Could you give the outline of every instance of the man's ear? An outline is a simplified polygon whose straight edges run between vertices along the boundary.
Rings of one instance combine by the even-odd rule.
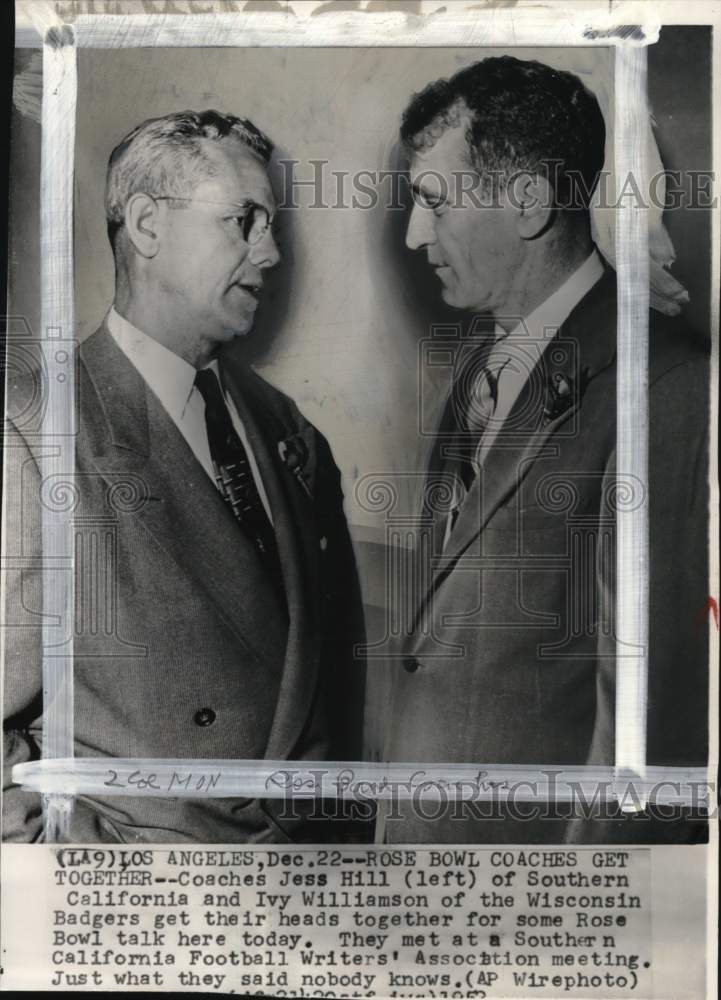
[[[159,249],[159,210],[157,202],[150,196],[141,191],[130,196],[125,207],[125,226],[128,236],[137,252],[144,257],[151,258],[155,256]]]
[[[554,217],[553,190],[548,181],[540,175],[524,171],[513,175],[508,186],[508,199],[517,212],[517,227],[520,237],[525,240],[535,239],[543,234],[549,227]]]

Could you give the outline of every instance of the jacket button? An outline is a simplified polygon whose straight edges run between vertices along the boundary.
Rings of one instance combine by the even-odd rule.
[[[204,727],[212,725],[216,718],[216,714],[211,708],[202,708],[195,713],[194,718],[195,724],[201,727]]]
[[[409,673],[413,673],[417,671],[420,667],[420,663],[417,658],[413,657],[406,657],[403,661],[403,667],[405,671]]]

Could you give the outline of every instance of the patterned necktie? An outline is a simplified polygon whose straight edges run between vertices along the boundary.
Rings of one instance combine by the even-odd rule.
[[[436,519],[435,540],[435,551],[442,551],[456,522],[463,503],[472,486],[478,470],[478,449],[488,423],[492,419],[498,400],[498,380],[505,363],[491,370],[486,363],[489,352],[487,348],[476,354],[455,379],[439,427],[439,438],[434,449],[429,469],[429,483],[439,471],[445,477],[451,476],[460,481],[451,501],[447,517]]]
[[[493,418],[498,400],[498,379],[503,366],[494,373],[487,365],[483,365],[479,370],[475,371],[471,385],[458,381],[454,383],[450,403],[453,408],[455,437],[454,444],[463,454],[458,459],[458,470],[467,491],[476,477],[476,457],[478,449],[489,422]]]
[[[255,545],[277,591],[285,601],[281,567],[274,530],[264,507],[255,482],[246,450],[232,423],[217,376],[213,370],[207,368],[196,372],[195,384],[204,400],[207,431],[211,457],[219,490],[245,533]]]

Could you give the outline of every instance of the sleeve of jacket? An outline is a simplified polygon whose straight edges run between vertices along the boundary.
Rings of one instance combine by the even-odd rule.
[[[3,609],[3,787],[2,828],[4,841],[26,842],[35,840],[42,834],[42,811],[40,795],[23,791],[12,780],[12,766],[40,757],[40,749],[29,728],[42,716],[42,636],[40,620],[42,600],[40,475],[36,462],[23,438],[10,422],[6,420],[3,444],[4,453],[3,482]]]
[[[678,767],[705,767],[708,751],[708,617],[704,613],[708,597],[708,370],[703,357],[697,356],[665,371],[650,386],[649,465],[648,489],[644,499],[648,513],[649,570],[648,585],[649,626],[646,761],[651,765]],[[617,657],[615,630],[616,573],[615,544],[605,549],[599,544],[596,580],[599,614],[596,720],[588,763],[613,765],[616,754],[615,704]],[[689,811],[660,806],[634,817],[571,824],[571,839],[592,842],[611,840],[692,841],[703,839],[703,822]],[[609,459],[604,482],[604,497],[614,497],[620,510],[627,497],[631,503],[639,490],[632,479],[625,485],[623,470],[616,471],[616,452]]]

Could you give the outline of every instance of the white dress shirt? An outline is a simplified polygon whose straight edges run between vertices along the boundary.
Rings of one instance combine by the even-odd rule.
[[[210,452],[205,415],[205,401],[195,385],[196,369],[182,358],[128,322],[112,307],[107,317],[107,327],[116,343],[139,373],[178,428],[193,453],[217,489],[217,483]],[[207,367],[213,370],[218,378],[232,423],[246,450],[256,486],[268,516],[272,520],[270,506],[253,452],[242,422],[231,397],[225,392],[217,360],[212,360]]]

